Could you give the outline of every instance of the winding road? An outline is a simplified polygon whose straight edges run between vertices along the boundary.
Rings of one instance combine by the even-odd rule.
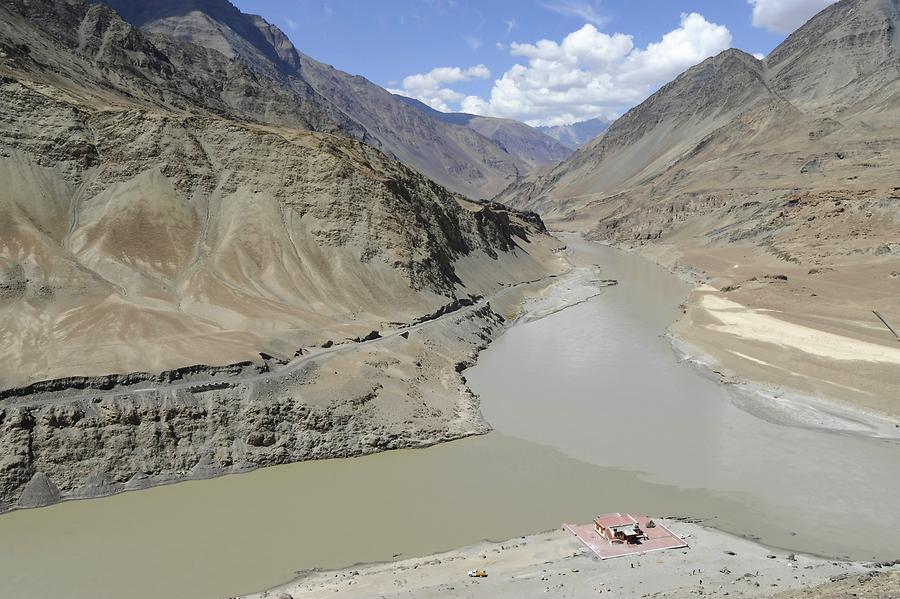
[[[53,396],[36,398],[32,396],[19,398],[10,398],[0,403],[0,407],[42,407],[50,405],[61,405],[82,400],[92,400],[103,397],[112,397],[163,391],[187,390],[208,385],[228,384],[229,386],[267,381],[285,377],[311,363],[336,354],[351,352],[396,338],[404,334],[423,329],[449,318],[456,317],[481,309],[512,291],[530,286],[537,286],[570,274],[575,270],[570,268],[567,272],[557,275],[548,275],[535,280],[525,281],[506,286],[490,296],[481,299],[472,304],[419,323],[392,330],[372,340],[340,344],[305,355],[299,356],[277,369],[255,374],[246,374],[230,377],[215,377],[199,380],[181,381],[169,383],[153,383],[106,390],[94,390],[77,394],[70,394],[66,391],[47,392],[43,394]]]

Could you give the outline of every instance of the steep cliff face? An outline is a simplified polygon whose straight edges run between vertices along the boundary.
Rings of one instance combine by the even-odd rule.
[[[261,352],[291,360],[300,351],[389,331],[472,297],[490,295],[520,281],[537,279],[560,268],[539,218],[495,204],[469,202],[360,141],[308,130],[342,127],[312,100],[274,108],[280,94],[297,99],[296,88],[279,87],[279,72],[266,74],[205,46],[144,34],[103,5],[65,0],[23,0],[0,5],[0,276],[0,437],[0,502],[33,505],[83,484],[120,487],[134,476],[158,482],[187,475],[194,467],[222,472],[233,466],[356,453],[394,446],[379,436],[383,431],[399,445],[423,444],[483,430],[454,366],[488,340],[500,321],[488,309],[460,315],[458,333],[449,326],[389,349],[368,367],[366,350],[328,357],[329,375],[317,378],[316,393],[291,395],[274,380],[232,376],[223,387],[158,389],[157,373],[196,364],[262,365]],[[8,390],[50,378],[65,381],[15,393]],[[146,371],[147,377],[104,377]]]
[[[490,198],[528,170],[528,166],[492,140],[468,128],[445,123],[399,100],[391,93],[361,77],[350,75],[301,54],[303,76],[319,93],[363,125],[373,144],[394,157],[448,188],[473,198]]]
[[[500,143],[469,128],[450,124],[406,103],[364,78],[347,74],[297,51],[285,34],[259,16],[242,13],[226,0],[192,0],[188,2],[157,0],[142,2],[135,0],[110,0],[103,2],[112,7],[128,21],[154,39],[167,38],[199,45],[245,65],[252,71],[277,81],[280,87],[291,91],[334,121],[345,134],[363,140],[446,187],[474,199],[492,197],[530,168],[530,164],[509,151]],[[320,130],[317,122],[312,127]]]
[[[168,35],[216,50],[230,59],[240,58],[248,62],[256,69],[262,71],[272,70],[286,74],[295,73],[300,65],[299,55],[285,35],[277,28],[256,15],[245,15],[230,3],[213,0],[153,0],[145,2],[136,2],[132,0],[108,0],[103,3],[112,8],[127,21],[136,27],[148,31]]]
[[[0,39],[7,63],[32,79],[77,95],[89,87],[91,96],[106,103],[138,104],[144,107],[213,114],[358,137],[364,136],[361,127],[301,84],[288,88],[279,81],[277,73],[264,73],[200,45],[176,42],[171,37],[149,39],[106,7],[85,2],[25,1],[14,0],[1,6]]]
[[[96,497],[183,480],[200,479],[259,467],[304,460],[353,456],[391,449],[425,446],[488,431],[479,414],[476,399],[467,389],[459,372],[502,329],[503,319],[487,306],[461,309],[410,333],[363,345],[351,342],[335,346],[319,359],[289,363],[270,359],[260,365],[245,363],[220,368],[192,367],[150,376],[77,378],[42,385],[21,397],[8,397],[0,403],[0,510],[44,506],[61,500]]]

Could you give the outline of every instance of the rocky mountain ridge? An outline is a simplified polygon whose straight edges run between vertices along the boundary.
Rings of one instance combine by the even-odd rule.
[[[556,165],[571,154],[571,149],[551,136],[544,134],[541,130],[515,120],[481,116],[467,113],[446,113],[438,111],[415,99],[397,95],[398,99],[444,122],[469,128],[501,145],[508,152],[532,167],[551,166]]]
[[[352,455],[396,447],[424,445],[486,430],[458,369],[501,330],[503,319],[488,306],[468,304],[563,270],[539,217],[495,203],[469,201],[347,134],[342,115],[314,94],[283,85],[281,70],[262,71],[206,46],[135,28],[106,6],[77,0],[11,0],[0,4],[0,261],[0,454],[0,499],[3,509],[29,506],[302,459]],[[311,349],[328,345],[337,350],[279,376],[265,374]],[[170,376],[195,377],[194,363],[213,384],[170,384]],[[435,314],[447,314],[400,337],[391,331]],[[367,345],[375,330],[389,337]],[[263,38],[276,39],[264,26]]]
[[[544,214],[581,223],[594,219],[597,233],[618,231],[621,240],[659,237],[683,222],[667,216],[670,202],[685,202],[703,192],[730,197],[769,195],[773,210],[781,208],[777,201],[796,189],[892,189],[890,182],[896,171],[885,142],[896,132],[891,115],[900,110],[900,73],[898,69],[897,0],[844,0],[828,8],[787,39],[763,61],[738,50],[728,50],[693,67],[616,121],[606,132],[550,172],[525,179],[500,196],[521,206],[540,208]],[[649,214],[658,210],[668,225]],[[623,228],[627,221],[638,229]]]
[[[530,163],[522,160],[494,140],[469,128],[446,122],[405,102],[362,77],[347,74],[299,52],[284,33],[261,17],[242,13],[226,0],[192,0],[185,3],[172,0],[152,0],[145,2],[130,0],[103,0],[130,23],[156,40],[167,38],[191,43],[217,53],[279,83],[279,91],[293,93],[331,117],[346,134],[372,145],[446,187],[474,199],[491,197],[530,169]]]
[[[65,3],[11,0],[3,6],[2,42],[6,62],[36,82],[76,94],[91,88],[91,95],[108,102],[123,102],[147,107],[217,115],[332,133],[363,134],[346,116],[336,111],[310,90],[289,90],[278,85],[277,81],[219,53],[195,44],[175,44],[167,39],[152,39],[140,33],[105,7],[85,2]]]
[[[591,141],[598,136],[612,124],[612,120],[602,117],[595,118],[577,122],[567,125],[545,126],[539,126],[536,129],[553,138],[572,150],[576,150]]]

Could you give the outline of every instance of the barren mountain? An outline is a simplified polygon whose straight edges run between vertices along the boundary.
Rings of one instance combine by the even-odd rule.
[[[602,117],[581,121],[567,125],[549,126],[544,126],[536,127],[537,130],[555,139],[568,148],[575,150],[590,142],[609,127],[612,121]]]
[[[430,443],[485,430],[458,371],[499,330],[502,319],[481,296],[492,296],[562,268],[537,216],[463,198],[360,141],[307,130],[343,128],[342,121],[313,95],[278,85],[280,72],[262,73],[216,49],[136,30],[108,7],[79,0],[13,0],[0,3],[0,308],[0,449],[0,507],[39,505],[62,497],[97,494],[264,464]],[[329,366],[288,360],[322,350]],[[433,322],[389,338],[390,332],[421,321]]]
[[[516,205],[537,210],[559,227],[583,231],[596,238],[636,247],[666,263],[693,272],[723,291],[698,290],[679,332],[703,352],[714,356],[722,372],[749,376],[807,393],[846,399],[872,409],[900,414],[890,391],[900,384],[897,338],[871,312],[875,308],[888,322],[899,323],[900,182],[900,0],[841,0],[814,17],[762,61],[737,50],[729,50],[690,69],[615,122],[609,130],[544,176],[533,176],[508,189],[502,197]],[[848,354],[822,349],[822,344],[841,344],[853,349]]]
[[[4,15],[3,27],[6,59],[35,79],[77,94],[79,86],[88,85],[95,95],[102,93],[104,101],[114,103],[126,101],[146,107],[216,114],[253,121],[360,137],[364,135],[361,127],[301,83],[288,88],[275,77],[266,75],[217,51],[192,43],[177,43],[172,39],[140,35],[108,9],[101,7],[84,7],[77,3],[18,2],[11,0],[3,3]],[[72,22],[80,24],[78,29],[71,27]]]
[[[435,110],[420,101],[395,94],[395,97],[433,117],[448,123],[467,127],[496,142],[511,154],[525,163],[533,167],[556,165],[572,153],[572,149],[536,128],[514,120],[480,116],[466,113],[446,113]]]
[[[448,123],[404,102],[397,97],[362,77],[347,74],[299,52],[279,29],[258,16],[242,13],[226,0],[192,0],[185,2],[170,0],[103,0],[133,25],[149,35],[153,40],[175,39],[192,43],[237,61],[260,75],[279,80],[281,87],[301,96],[308,102],[319,105],[350,135],[363,140],[450,189],[474,198],[490,198],[530,169],[529,162],[524,162],[493,140],[469,128]]]

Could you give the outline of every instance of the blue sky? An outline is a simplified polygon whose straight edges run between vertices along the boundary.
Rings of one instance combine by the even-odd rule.
[[[785,38],[785,34],[833,0],[296,0],[232,0],[242,11],[260,14],[284,30],[300,51],[350,73],[362,75],[379,85],[420,99],[439,109],[468,111],[520,119],[535,124],[556,124],[600,115],[615,116],[635,104],[689,66],[731,45],[754,54],[766,54]]]

